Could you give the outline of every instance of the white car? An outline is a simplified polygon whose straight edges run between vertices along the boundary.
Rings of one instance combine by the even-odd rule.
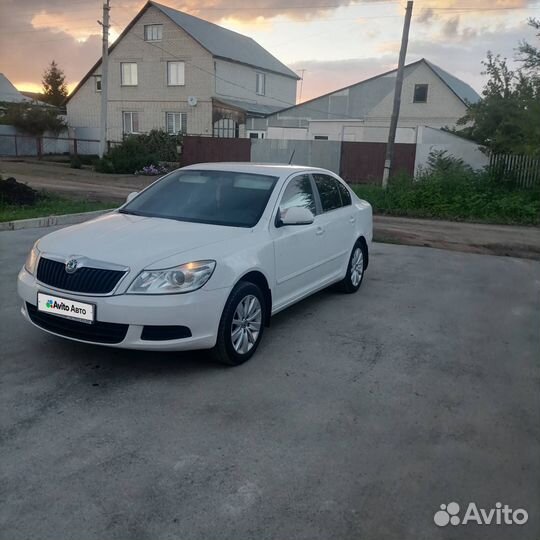
[[[337,283],[344,292],[356,292],[360,286],[367,266],[372,236],[372,209],[368,203],[359,199],[343,180],[328,170],[298,166],[239,163],[214,163],[189,166],[169,173],[141,192],[129,195],[127,203],[118,209],[90,221],[50,233],[35,243],[18,277],[18,292],[23,301],[22,314],[34,325],[53,334],[78,341],[131,349],[162,350],[212,349],[217,360],[230,365],[240,365],[253,355],[273,314],[327,286]]]

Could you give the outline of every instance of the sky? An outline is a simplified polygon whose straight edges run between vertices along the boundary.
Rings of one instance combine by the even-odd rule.
[[[190,13],[252,37],[284,63],[304,77],[298,88],[298,100],[303,101],[389,70],[396,68],[406,2],[402,0],[251,0],[245,3],[238,0],[161,0],[161,3]],[[415,0],[407,56],[407,63],[424,57],[467,82],[480,92],[485,81],[481,62],[489,50],[508,58],[513,63],[515,48],[520,40],[535,41],[534,32],[527,24],[527,17],[540,17],[540,0]],[[101,28],[96,21],[101,18],[101,2],[97,0],[0,0],[0,70],[21,90],[40,91],[42,72],[53,58],[65,72],[69,89],[73,88],[101,55]],[[111,43],[144,4],[144,0],[111,0]]]

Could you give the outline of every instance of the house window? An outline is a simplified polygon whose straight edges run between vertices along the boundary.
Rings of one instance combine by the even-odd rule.
[[[328,140],[328,136],[324,135],[315,135],[314,138],[314,140]]]
[[[239,138],[239,128],[238,123],[234,120],[230,118],[223,118],[214,122],[213,135],[214,137],[229,138]]]
[[[121,86],[137,86],[138,82],[137,71],[137,63],[121,63]]]
[[[248,133],[247,134],[250,139],[264,139],[265,137],[265,132],[263,131],[248,131]]]
[[[166,112],[166,129],[169,134],[187,133],[187,113],[173,112]]]
[[[139,133],[139,119],[138,112],[125,111],[121,114],[123,114],[123,133],[126,134]]]
[[[416,84],[414,88],[414,97],[413,102],[416,103],[426,103],[427,101],[428,88],[428,84]]]
[[[144,41],[162,41],[162,36],[163,24],[152,24],[150,25],[144,25]]]
[[[256,73],[256,93],[259,95],[265,95],[265,74],[263,73]]]
[[[102,82],[101,75],[97,75],[96,77],[95,75],[95,91],[97,92],[101,92],[102,88]]]
[[[167,62],[167,80],[169,86],[183,86],[185,83],[185,62]]]

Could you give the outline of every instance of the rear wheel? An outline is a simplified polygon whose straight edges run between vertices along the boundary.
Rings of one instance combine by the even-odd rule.
[[[342,292],[349,293],[354,293],[359,289],[363,280],[366,262],[367,260],[367,253],[365,245],[363,242],[357,241],[352,250],[350,257],[346,275],[342,281],[338,283],[338,287]]]
[[[212,351],[215,359],[220,363],[233,366],[239,365],[247,361],[255,352],[261,340],[264,328],[265,319],[265,303],[263,294],[257,285],[249,282],[240,282],[233,290],[224,308],[220,322],[216,345]]]

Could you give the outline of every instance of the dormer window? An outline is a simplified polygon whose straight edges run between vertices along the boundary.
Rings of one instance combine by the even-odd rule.
[[[144,25],[144,41],[162,41],[163,25],[161,24],[152,24],[150,25]]]

